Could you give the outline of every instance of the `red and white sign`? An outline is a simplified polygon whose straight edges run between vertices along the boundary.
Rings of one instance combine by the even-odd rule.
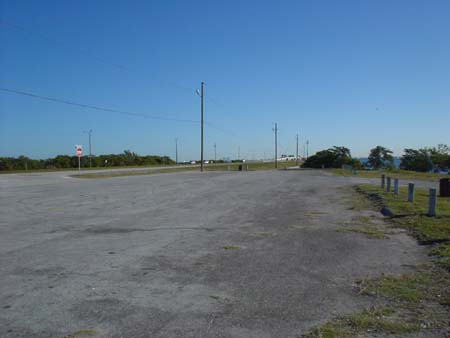
[[[75,146],[76,150],[76,156],[81,157],[82,157],[82,145],[77,145]]]

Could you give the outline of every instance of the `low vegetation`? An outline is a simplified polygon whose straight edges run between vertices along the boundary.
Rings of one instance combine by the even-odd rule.
[[[372,225],[351,225],[349,226],[345,226],[339,229],[338,231],[343,232],[349,232],[360,233],[365,235],[369,238],[379,239],[383,239],[387,238],[386,232],[383,230],[377,228],[376,226]]]
[[[170,173],[174,173],[188,171],[200,171],[199,166],[191,166],[182,166],[178,167],[153,169],[137,171],[105,171],[93,173],[84,173],[73,175],[72,177],[89,179],[98,178],[106,178],[126,176],[137,176]],[[250,163],[238,164],[234,163],[228,164],[210,164],[204,165],[204,171],[238,171],[241,164],[243,169],[245,172],[248,164],[248,171],[275,170],[275,164],[272,162],[252,162]],[[286,162],[278,165],[278,169],[285,169],[296,165],[295,162]]]
[[[240,248],[240,246],[236,245],[225,245],[223,248],[223,249],[228,250],[239,250]]]
[[[91,167],[98,168],[137,166],[151,166],[174,165],[175,163],[169,156],[162,156],[150,155],[142,156],[128,150],[126,150],[121,154],[113,154],[93,156],[90,160],[88,156],[81,157],[81,168],[87,168]],[[23,171],[70,169],[78,168],[78,156],[59,155],[55,157],[43,160],[31,159],[25,156],[19,156],[18,158],[6,157],[0,157],[0,172]]]
[[[198,170],[197,167],[174,167],[170,168],[153,169],[138,171],[107,171],[92,173],[84,173],[73,175],[71,177],[87,179],[105,178],[109,178],[127,176],[141,176],[148,175],[169,173],[173,173]]]

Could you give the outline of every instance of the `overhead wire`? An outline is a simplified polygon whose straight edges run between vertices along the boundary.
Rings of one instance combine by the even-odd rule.
[[[18,90],[2,87],[0,87],[0,91],[12,93],[16,94],[35,98],[64,104],[101,111],[117,113],[130,116],[134,116],[152,119],[159,120],[174,121],[192,123],[200,123],[200,121],[187,119],[182,119],[162,116],[145,114],[103,107],[102,106],[86,104],[70,100],[40,95],[33,93]]]

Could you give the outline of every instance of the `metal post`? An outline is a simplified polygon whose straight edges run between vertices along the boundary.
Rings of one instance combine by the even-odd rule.
[[[92,159],[91,144],[91,136],[92,130],[89,130],[89,156],[90,168],[92,168]]]
[[[296,139],[296,163],[297,167],[299,165],[298,152],[298,146],[299,136],[297,132]]]
[[[385,176],[383,173],[381,176],[381,188],[384,189],[385,187]]]
[[[391,177],[387,177],[387,186],[386,188],[387,192],[391,192]]]
[[[399,195],[399,182],[398,178],[395,178],[394,181],[394,193],[395,195]]]
[[[82,156],[78,156],[78,168],[80,173],[81,169],[81,159],[80,161],[81,157]]]
[[[178,138],[176,138],[175,140],[176,150],[175,148],[176,152],[176,164],[178,164]]]
[[[204,135],[204,82],[201,82],[201,172],[203,172],[204,153],[203,149]]]
[[[275,168],[278,168],[277,155],[277,131],[278,133],[277,123],[275,123],[274,134],[275,132]]]
[[[436,216],[437,195],[437,190],[434,188],[430,188],[429,191],[429,207],[428,216]]]
[[[214,143],[214,162],[217,162],[216,149],[216,143]]]
[[[414,202],[414,183],[409,183],[408,186],[408,202]]]
[[[306,159],[308,159],[309,155],[309,140],[307,140],[306,145]]]

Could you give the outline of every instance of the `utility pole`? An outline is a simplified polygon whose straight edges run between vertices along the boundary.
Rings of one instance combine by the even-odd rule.
[[[216,143],[214,143],[214,162],[217,162],[217,157],[216,154],[217,156],[216,149]]]
[[[92,160],[91,143],[91,135],[93,130],[91,129],[87,131],[84,131],[84,133],[88,133],[89,137],[89,158],[90,168],[92,168]]]
[[[296,163],[297,167],[299,165],[298,152],[298,145],[299,139],[299,135],[297,132],[296,139]]]
[[[278,168],[277,155],[277,136],[278,130],[277,123],[275,123],[275,128],[273,130],[275,134],[275,168]]]
[[[178,138],[175,138],[175,146],[176,146],[175,150],[176,160],[176,164],[178,164]]]
[[[307,140],[306,143],[306,159],[308,159],[309,155],[309,140]]]
[[[236,159],[240,160],[240,146],[238,146],[238,158]]]
[[[203,172],[203,168],[204,156],[203,158],[204,152],[204,142],[203,144],[204,140],[204,82],[201,82],[201,89],[200,94],[197,89],[197,93],[201,98],[201,167],[200,165],[201,172]]]

